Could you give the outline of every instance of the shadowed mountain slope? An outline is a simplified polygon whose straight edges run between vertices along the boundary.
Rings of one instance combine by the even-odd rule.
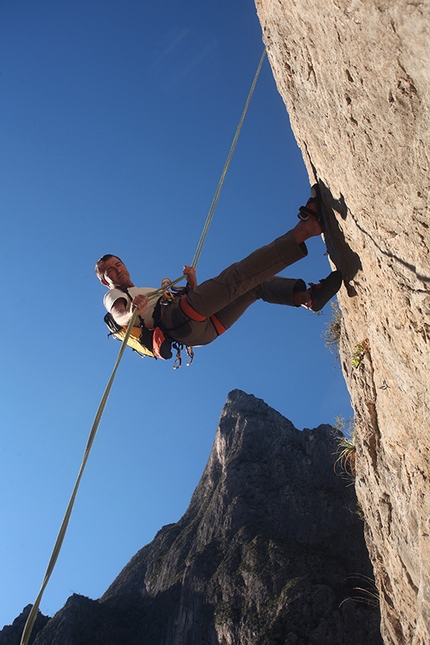
[[[361,594],[353,589],[358,586],[371,590],[371,568],[364,541],[362,522],[357,515],[355,492],[350,481],[335,474],[333,468],[337,444],[330,425],[299,431],[286,419],[259,399],[236,390],[229,395],[221,416],[214,444],[206,467],[185,514],[179,522],[162,528],[151,543],[139,551],[125,567],[100,600],[96,601],[75,594],[38,634],[35,645],[249,645],[335,645],[380,645],[378,610],[363,602],[354,602],[351,598]]]

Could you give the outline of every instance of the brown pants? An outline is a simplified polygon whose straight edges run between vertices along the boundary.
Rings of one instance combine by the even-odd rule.
[[[291,231],[267,245],[258,249],[242,260],[229,266],[216,277],[205,281],[187,294],[187,301],[196,312],[206,318],[201,322],[192,320],[184,314],[178,299],[164,308],[162,321],[163,327],[174,340],[187,345],[204,345],[213,341],[219,335],[209,317],[214,315],[226,329],[232,326],[250,305],[258,299],[271,303],[294,306],[293,299],[294,292],[306,290],[306,285],[303,280],[278,277],[276,274],[307,255],[307,249],[305,243],[298,245]]]

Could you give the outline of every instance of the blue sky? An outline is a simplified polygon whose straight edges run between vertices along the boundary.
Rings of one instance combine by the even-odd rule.
[[[36,597],[76,478],[92,421],[121,345],[107,338],[103,322],[103,288],[93,276],[94,262],[104,253],[116,253],[126,262],[137,285],[158,287],[163,276],[175,279],[192,258],[263,48],[260,27],[252,0],[187,1],[79,0],[72,2],[16,0],[0,7],[1,112],[0,171],[1,252],[4,280],[1,388],[0,551],[0,627],[9,623]],[[98,598],[136,551],[149,542],[163,525],[177,521],[185,511],[209,456],[220,413],[229,391],[237,387],[264,400],[302,429],[351,415],[349,398],[341,373],[320,337],[331,311],[318,316],[306,311],[256,303],[228,333],[208,347],[197,349],[194,364],[174,372],[171,362],[144,360],[127,351],[121,365],[81,485],[59,560],[40,606],[44,614],[53,615],[73,592]],[[284,108],[266,59],[198,267],[200,281],[294,226],[298,207],[308,199],[309,181]],[[331,271],[320,238],[309,241],[309,256],[284,274],[317,282]]]

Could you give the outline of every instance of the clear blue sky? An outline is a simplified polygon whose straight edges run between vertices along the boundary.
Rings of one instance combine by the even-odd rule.
[[[252,0],[173,1],[101,0],[71,2],[16,0],[0,7],[1,115],[0,163],[1,255],[3,274],[1,402],[0,537],[0,627],[11,622],[25,605],[35,600],[76,477],[91,424],[121,345],[107,338],[103,322],[103,288],[93,276],[94,261],[104,253],[118,254],[127,264],[137,285],[158,287],[163,276],[178,277],[192,257],[262,51],[261,31]],[[197,349],[194,364],[175,372],[170,364],[140,359],[130,351],[124,357],[87,466],[58,563],[40,606],[44,614],[53,615],[73,592],[98,598],[137,550],[149,542],[164,524],[176,522],[186,509],[209,456],[221,410],[229,391],[237,387],[264,400],[301,428],[332,422],[337,414],[348,418],[352,412],[343,378],[320,336],[331,311],[319,317],[310,312],[256,303],[229,332],[209,347]],[[299,205],[307,201],[309,180],[266,60],[198,268],[200,281],[294,226]],[[309,256],[284,274],[316,282],[330,271],[323,242],[318,238],[309,242]]]

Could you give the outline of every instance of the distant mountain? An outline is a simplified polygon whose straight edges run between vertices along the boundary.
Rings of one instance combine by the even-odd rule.
[[[372,593],[371,568],[364,541],[362,520],[358,516],[354,489],[349,480],[334,473],[337,443],[331,427],[324,424],[315,429],[299,431],[286,419],[254,396],[236,390],[230,393],[222,413],[209,460],[185,514],[179,522],[162,528],[151,543],[136,553],[98,602],[75,594],[36,636],[35,645],[305,645],[380,645],[378,608],[367,604],[373,596],[356,591],[354,587],[366,588]],[[16,645],[3,639],[3,630],[0,634],[0,645]],[[361,593],[362,602],[353,601]]]

